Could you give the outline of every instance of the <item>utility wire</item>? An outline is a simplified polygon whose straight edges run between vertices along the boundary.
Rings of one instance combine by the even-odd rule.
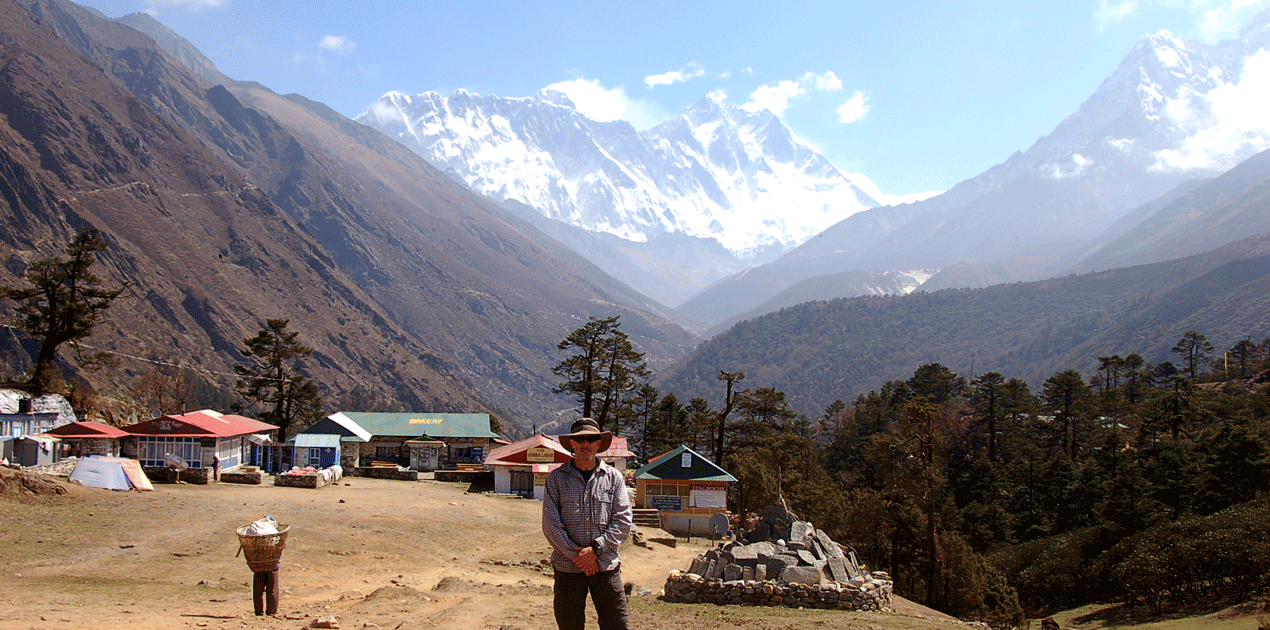
[[[103,349],[83,342],[71,342],[72,344],[85,347],[94,350],[98,350],[113,355],[153,364],[206,373],[216,375],[232,376],[236,378],[242,377],[243,375],[218,371],[205,368],[186,366],[166,361],[146,358],[112,350]],[[0,326],[21,331],[22,329],[12,325],[4,324],[0,324]]]

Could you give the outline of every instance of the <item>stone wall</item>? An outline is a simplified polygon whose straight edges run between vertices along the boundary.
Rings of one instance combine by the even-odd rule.
[[[809,608],[862,611],[881,611],[891,606],[892,582],[880,572],[873,575],[871,580],[857,584],[832,582],[804,584],[773,580],[738,580],[708,579],[695,574],[671,571],[664,588],[664,599],[671,602],[694,603],[705,603],[721,605],[778,606],[794,608]]]
[[[170,467],[143,467],[143,471],[152,483],[173,483],[177,482],[204,485],[211,483],[212,472],[211,468],[188,468],[180,471]]]
[[[227,483],[255,485],[263,485],[263,474],[260,469],[253,467],[240,467],[220,472],[220,483]]]
[[[54,463],[40,466],[26,467],[23,469],[29,472],[46,475],[55,476],[68,477],[74,470],[78,462],[78,458],[72,456]]]
[[[418,471],[408,470],[399,470],[396,468],[359,467],[352,469],[352,476],[405,481],[417,481],[419,475]]]

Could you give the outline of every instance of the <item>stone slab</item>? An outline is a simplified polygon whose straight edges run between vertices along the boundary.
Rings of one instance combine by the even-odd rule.
[[[846,559],[840,557],[838,558],[829,558],[827,562],[827,576],[830,580],[842,583],[848,583],[852,576],[848,571]]]
[[[797,556],[801,565],[815,566],[818,559],[808,550],[797,550]]]
[[[809,523],[802,521],[795,521],[791,524],[789,537],[787,539],[788,542],[794,542],[806,544],[808,536],[815,530]]]
[[[816,540],[822,545],[827,555],[822,557],[832,558],[836,557],[840,558],[844,556],[840,547],[822,530],[816,530],[815,535]]]
[[[703,575],[706,571],[708,567],[708,562],[702,556],[694,559],[688,572],[697,575]]]
[[[779,580],[786,582],[811,585],[821,583],[823,576],[818,568],[807,566],[794,566],[787,567],[781,572]]]

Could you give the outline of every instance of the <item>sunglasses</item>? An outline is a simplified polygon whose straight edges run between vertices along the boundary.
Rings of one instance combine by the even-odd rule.
[[[596,435],[589,435],[587,436],[573,436],[571,439],[575,441],[592,443],[600,441],[602,438],[602,436]]]

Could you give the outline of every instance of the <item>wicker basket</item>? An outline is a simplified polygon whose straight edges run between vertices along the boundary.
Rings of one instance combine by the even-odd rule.
[[[243,553],[250,569],[254,572],[271,572],[277,568],[284,549],[289,531],[289,525],[284,526],[280,525],[278,533],[261,535],[249,535],[245,533],[247,525],[237,528],[240,544],[239,552]]]

